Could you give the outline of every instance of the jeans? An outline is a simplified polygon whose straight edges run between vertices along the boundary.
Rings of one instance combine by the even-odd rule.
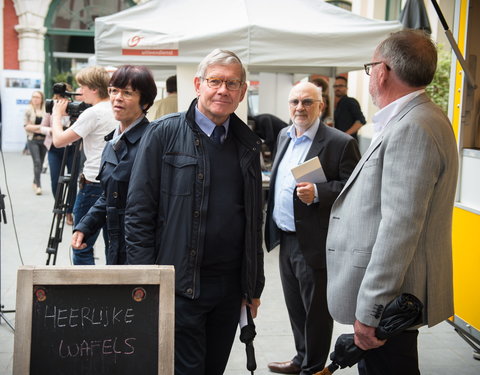
[[[28,146],[31,156],[33,160],[34,170],[34,178],[33,182],[36,186],[41,187],[41,173],[45,157],[47,150],[44,144],[44,140],[37,140],[33,139],[28,141]]]
[[[95,203],[102,193],[102,188],[100,184],[85,184],[83,188],[79,189],[75,202],[73,210],[74,218],[74,225],[75,227]],[[86,240],[87,246],[85,249],[77,249],[72,247],[73,251],[73,265],[94,265],[94,249],[93,247],[99,234],[100,230],[99,230]],[[105,243],[105,248],[107,248],[108,242],[107,230],[104,228],[103,232]]]
[[[57,148],[52,145],[48,153],[48,160],[50,169],[51,185],[53,195],[55,196],[56,194],[57,187],[60,174],[64,175],[66,171],[61,171],[61,166],[63,157],[65,150],[67,153],[66,166],[69,174],[71,171],[74,154],[74,146],[68,146],[65,148]]]
[[[51,181],[51,185],[52,193],[55,198],[58,185],[60,174],[65,175],[65,169],[61,172],[62,161],[64,152],[67,152],[66,165],[69,174],[71,173],[72,165],[74,157],[75,147],[73,146],[68,146],[64,148],[57,148],[52,145],[48,153],[48,158],[50,173]],[[67,213],[72,213],[73,203],[75,203],[71,201],[70,206],[67,210]],[[72,195],[72,197],[76,197],[76,184],[74,184],[75,190]],[[72,178],[76,178],[78,176],[72,176]]]

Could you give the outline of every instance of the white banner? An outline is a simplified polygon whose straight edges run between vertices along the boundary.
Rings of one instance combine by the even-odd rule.
[[[23,126],[24,118],[24,113],[34,91],[43,91],[42,84],[43,75],[40,73],[15,70],[3,70],[0,83],[2,116],[1,138],[2,142],[1,146],[3,151],[22,151],[26,142],[26,134]]]
[[[174,36],[162,34],[150,34],[139,32],[134,33],[130,32],[122,32],[122,55],[168,56],[178,56],[178,38]]]

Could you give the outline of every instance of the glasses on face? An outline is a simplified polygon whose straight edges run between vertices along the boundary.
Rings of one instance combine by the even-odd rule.
[[[201,78],[207,81],[207,83],[208,87],[216,89],[221,87],[224,82],[225,84],[227,89],[233,91],[239,90],[242,85],[242,81],[238,80],[224,80],[216,77],[213,77],[209,78]]]
[[[321,100],[307,99],[300,100],[296,99],[293,99],[288,102],[291,107],[297,107],[300,102],[303,107],[307,108],[311,107],[315,102],[321,102]]]
[[[373,62],[365,64],[364,65],[365,73],[370,76],[371,70],[373,66],[384,63],[387,69],[388,70],[392,69],[384,62],[380,61],[378,62]]]
[[[126,100],[129,100],[133,98],[137,92],[137,91],[130,89],[121,89],[114,87],[109,87],[108,90],[108,92],[111,97],[115,97],[119,94],[121,93],[123,98]]]

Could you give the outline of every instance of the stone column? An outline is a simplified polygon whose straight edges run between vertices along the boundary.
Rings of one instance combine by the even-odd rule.
[[[18,59],[21,70],[44,73],[45,58],[44,43],[44,37],[47,30],[44,26],[45,20],[51,0],[14,0],[14,5],[19,19],[19,23],[15,28],[18,33],[19,43]]]

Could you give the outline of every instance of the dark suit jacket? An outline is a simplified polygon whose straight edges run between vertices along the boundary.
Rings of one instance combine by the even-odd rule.
[[[326,262],[325,246],[331,207],[351,174],[360,157],[357,141],[350,136],[338,130],[321,123],[319,127],[305,160],[318,156],[328,182],[316,184],[318,193],[319,202],[307,205],[299,200],[295,190],[292,198],[294,202],[294,214],[297,238],[302,252],[308,264],[314,268],[325,268]],[[279,135],[277,143],[277,151],[272,168],[265,231],[265,240],[268,252],[280,243],[280,230],[272,219],[275,195],[275,185],[278,167],[290,142],[290,138],[286,133],[289,128],[283,128]]]

